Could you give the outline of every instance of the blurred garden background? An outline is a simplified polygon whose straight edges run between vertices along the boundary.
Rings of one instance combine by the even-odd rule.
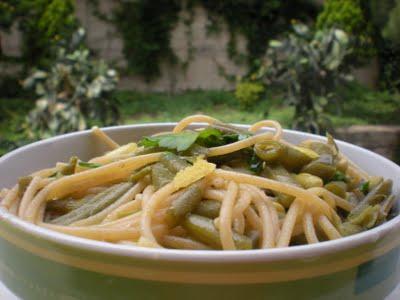
[[[227,122],[250,123],[267,118],[278,120],[286,127],[322,134],[329,132],[340,138],[365,146],[398,162],[400,158],[400,0],[162,0],[158,1],[134,0],[0,0],[0,155],[24,144],[43,138],[72,131],[87,129],[94,125],[102,126],[161,121],[176,121],[189,114],[198,113],[208,114]]]

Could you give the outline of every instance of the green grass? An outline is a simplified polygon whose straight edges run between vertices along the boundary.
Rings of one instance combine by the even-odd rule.
[[[143,93],[128,91],[117,91],[116,98],[119,103],[123,119],[122,123],[128,124],[141,123],[177,121],[188,115],[200,113],[209,115],[226,122],[249,124],[267,118],[279,121],[284,128],[289,128],[294,111],[291,107],[283,106],[276,100],[264,101],[254,108],[246,109],[240,107],[232,92],[223,91],[188,91],[174,96],[167,93]],[[348,96],[348,100],[342,107],[343,114],[339,115],[333,108],[330,114],[333,125],[337,127],[368,124],[389,123],[385,121],[389,111],[393,110],[393,104],[388,100],[391,96],[375,93],[363,94],[362,91],[356,90],[358,94]],[[24,136],[19,129],[25,117],[34,104],[32,101],[24,99],[0,99],[0,155],[20,141]],[[264,115],[267,110],[269,115]],[[355,101],[360,98],[363,101]]]
[[[252,123],[264,118],[264,112],[268,110],[268,103],[251,110],[244,109],[239,106],[232,93],[224,91],[191,91],[176,95],[169,95],[165,93],[156,93],[146,94],[127,91],[121,91],[117,93],[117,98],[121,105],[121,109],[124,121],[127,124],[153,122],[160,122],[177,121],[186,116],[192,114],[200,113],[209,115],[226,122],[241,123]],[[268,116],[279,121],[285,126],[289,126],[293,113],[292,108],[283,108],[275,105],[271,107]]]

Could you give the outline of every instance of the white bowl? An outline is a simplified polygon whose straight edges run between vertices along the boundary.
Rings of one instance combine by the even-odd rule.
[[[141,248],[95,241],[74,237],[51,231],[25,222],[0,209],[0,269],[1,279],[16,294],[24,299],[127,299],[136,297],[142,299],[185,299],[189,297],[195,299],[241,299],[246,297],[254,299],[293,299],[335,299],[339,297],[346,299],[381,299],[392,291],[400,279],[399,253],[400,249],[400,220],[399,216],[378,227],[353,236],[318,244],[277,249],[242,251],[190,251]],[[57,161],[66,161],[74,154],[84,160],[100,154],[106,149],[87,131],[64,135],[35,143],[16,150],[0,158],[0,186],[11,187],[19,177],[39,169],[53,166]],[[393,179],[395,195],[400,194],[400,167],[375,153],[347,143],[338,141],[339,149],[369,173]],[[120,144],[137,140],[141,136],[171,129],[174,123],[154,123],[149,124],[112,127],[104,130]],[[283,138],[295,143],[311,138],[322,139],[321,137],[305,133],[287,130]]]

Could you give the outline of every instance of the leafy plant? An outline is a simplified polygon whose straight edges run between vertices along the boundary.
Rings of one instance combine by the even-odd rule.
[[[361,6],[362,0],[325,0],[323,11],[318,16],[316,25],[318,29],[336,28],[344,30],[350,37],[352,52],[350,54],[348,61],[354,64],[362,64],[367,62],[367,60],[376,54],[376,50],[372,36],[373,36],[373,30],[372,25],[366,17]]]
[[[294,31],[281,41],[274,40],[270,42],[266,57],[258,70],[250,76],[251,80],[262,83],[268,88],[280,87],[287,99],[287,103],[295,107],[295,113],[292,126],[297,129],[320,133],[327,129],[330,125],[324,113],[325,108],[328,103],[338,100],[336,89],[340,83],[352,79],[340,69],[349,50],[349,39],[344,31],[337,29],[323,30],[313,33],[306,25],[299,23],[294,23],[293,27]]]
[[[241,106],[246,108],[254,106],[261,98],[265,91],[265,89],[264,85],[258,82],[239,82],[236,87],[235,92],[235,96],[238,100]]]
[[[55,64],[47,70],[36,70],[23,82],[23,86],[28,89],[33,89],[38,97],[35,108],[29,114],[27,121],[27,127],[31,136],[44,137],[76,130],[83,130],[97,123],[104,125],[109,125],[117,123],[119,116],[119,112],[113,97],[113,92],[118,81],[118,76],[115,70],[109,68],[105,62],[92,59],[89,50],[81,44],[86,34],[83,29],[79,29],[73,36],[72,43],[69,48],[63,47],[57,48]]]

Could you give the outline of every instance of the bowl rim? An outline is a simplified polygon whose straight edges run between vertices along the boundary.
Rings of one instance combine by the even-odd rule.
[[[339,250],[344,251],[366,244],[375,242],[392,231],[396,230],[400,231],[400,214],[388,221],[374,228],[355,235],[309,245],[302,245],[283,248],[263,249],[258,249],[242,251],[187,250],[156,248],[149,248],[104,242],[69,235],[41,227],[23,220],[0,208],[0,220],[5,222],[26,234],[65,246],[69,246],[77,249],[118,256],[149,260],[158,260],[174,262],[224,263],[239,262],[247,263],[256,262],[271,262],[283,260],[301,259],[331,254]],[[90,129],[61,135],[39,141],[23,146],[0,157],[0,164],[15,155],[36,146],[56,142],[62,139],[82,135],[89,135]],[[351,149],[359,151],[395,169],[400,174],[400,166],[386,158],[371,151],[344,141],[335,139],[339,146],[345,146]],[[121,129],[173,126],[177,124],[176,122],[153,122],[146,123],[106,127],[102,128],[107,132],[117,131]],[[283,134],[287,133],[315,139],[322,139],[322,136],[295,130],[284,129]],[[249,127],[244,124],[234,124],[242,128]],[[205,125],[203,123],[192,123],[193,126]]]

